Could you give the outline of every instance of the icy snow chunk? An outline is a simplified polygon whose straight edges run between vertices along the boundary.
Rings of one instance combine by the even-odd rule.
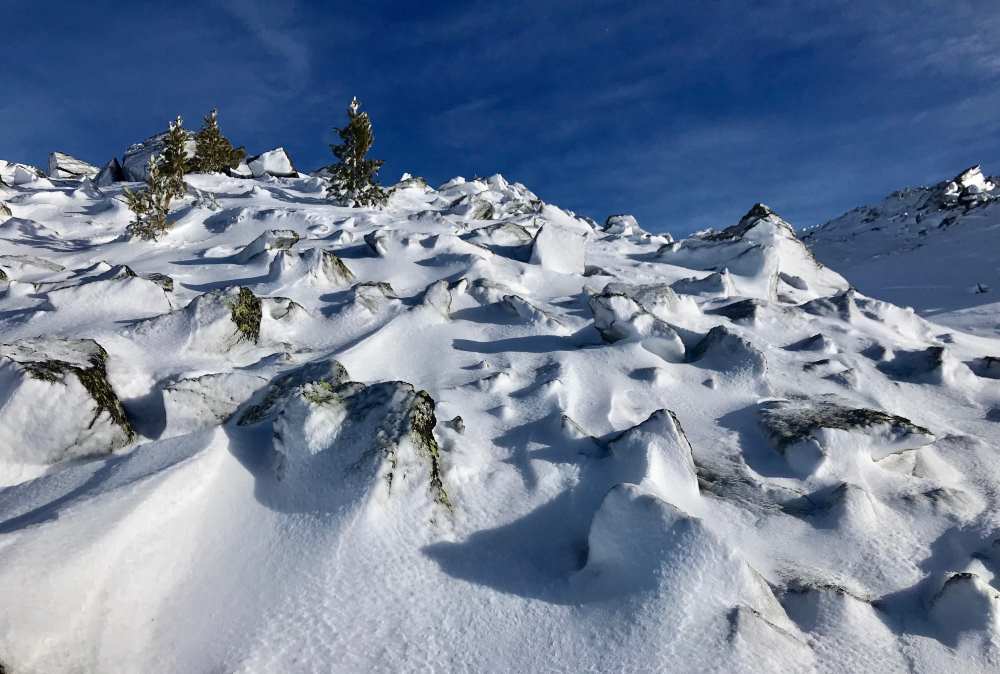
[[[283,251],[291,249],[300,239],[299,234],[293,230],[287,229],[267,230],[234,255],[234,263],[245,264],[257,256],[267,251]]]
[[[605,340],[612,343],[623,340],[636,340],[641,342],[644,348],[670,362],[679,362],[684,359],[685,347],[679,336],[671,326],[647,311],[633,298],[625,294],[605,291],[604,293],[590,297],[588,302],[594,317],[595,326]]]
[[[509,222],[504,222],[480,227],[462,236],[464,240],[487,249],[497,254],[520,261],[529,261],[531,254],[531,247],[534,240],[531,234],[521,225]]]
[[[678,312],[687,313],[698,313],[697,305],[688,298],[680,298],[671,287],[665,284],[648,284],[634,285],[625,283],[613,282],[607,284],[603,290],[603,294],[617,294],[626,296],[634,300],[646,311],[662,320],[666,320]]]
[[[0,449],[0,462],[37,465],[51,464],[64,459],[109,452],[127,445],[135,435],[121,404],[107,377],[107,353],[98,343],[88,339],[77,340],[39,337],[0,346]]]
[[[724,269],[720,272],[714,272],[702,278],[693,277],[677,280],[670,286],[678,293],[697,296],[727,298],[732,296],[736,291],[728,269]]]
[[[250,158],[246,162],[253,176],[258,178],[267,175],[278,177],[296,177],[297,173],[288,154],[281,146]]]
[[[76,158],[68,154],[57,152],[50,152],[48,160],[48,176],[53,178],[66,179],[73,179],[94,178],[98,175],[99,171],[97,167]]]
[[[550,271],[571,274],[583,274],[585,267],[586,236],[576,231],[546,222],[539,230],[535,237],[530,258],[530,263],[537,264]]]
[[[368,385],[350,382],[336,386],[323,382],[302,384],[283,406],[274,422],[275,447],[278,455],[275,468],[278,479],[302,497],[330,506],[327,500],[345,505],[363,501],[369,508],[387,502],[390,496],[405,495],[409,509],[417,503],[451,505],[444,485],[439,446],[433,432],[436,422],[434,401],[426,391],[419,391],[406,382],[393,381]]]

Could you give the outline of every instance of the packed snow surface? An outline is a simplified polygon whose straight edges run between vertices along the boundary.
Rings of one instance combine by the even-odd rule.
[[[998,671],[1000,667],[1000,338],[948,328],[851,287],[854,280],[820,264],[781,217],[759,203],[737,224],[680,240],[645,232],[631,215],[613,216],[602,226],[542,201],[523,185],[502,178],[454,179],[435,189],[410,175],[394,187],[384,210],[342,208],[327,202],[323,177],[270,177],[285,164],[277,152],[259,157],[259,179],[190,174],[170,231],[156,243],[129,239],[121,183],[44,177],[25,165],[0,163],[0,504],[0,663],[5,672],[717,671],[721,672]],[[964,216],[968,224],[993,205],[980,201],[990,182],[973,175],[941,189],[941,199],[979,203]],[[134,171],[154,141],[134,148],[122,167]]]

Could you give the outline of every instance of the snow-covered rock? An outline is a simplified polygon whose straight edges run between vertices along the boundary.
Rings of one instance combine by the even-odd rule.
[[[94,179],[94,183],[99,187],[105,187],[113,184],[117,182],[122,182],[127,179],[124,170],[116,157],[112,157],[100,170]]]
[[[162,154],[165,144],[167,133],[163,132],[138,143],[133,144],[127,148],[121,162],[121,167],[126,180],[137,182],[145,181],[148,176],[148,162],[151,157],[157,157]],[[187,131],[188,139],[185,143],[185,154],[187,158],[194,158],[196,151],[196,145],[191,132]]]
[[[279,147],[265,152],[250,158],[246,161],[247,166],[254,177],[260,177],[267,175],[278,177],[296,177],[297,173],[291,160],[284,148]]]
[[[57,152],[50,152],[48,159],[48,176],[52,178],[67,179],[71,179],[96,178],[100,171],[97,167],[76,158],[68,154]]]
[[[71,340],[42,337],[0,345],[0,425],[4,429],[0,436],[0,466],[7,464],[48,465],[66,459],[110,452],[127,445],[135,434],[107,375],[107,352],[93,340]]]

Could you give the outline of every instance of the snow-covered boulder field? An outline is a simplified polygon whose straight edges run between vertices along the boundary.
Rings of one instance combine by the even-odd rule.
[[[298,173],[281,149],[252,158],[231,175],[187,175],[188,193],[174,202],[170,231],[156,243],[127,238],[123,192],[161,140],[154,137],[106,166],[96,180],[71,178],[62,157],[49,178],[25,164],[0,163],[0,471],[0,672],[718,671],[723,672],[1000,671],[1000,338],[947,327],[854,287],[851,275],[823,264],[830,227],[809,236],[816,257],[781,216],[759,203],[736,223],[681,239],[643,229],[631,215],[612,215],[601,224],[550,204],[502,175],[435,186],[410,175],[391,187],[385,209],[342,208],[325,201],[325,177]],[[993,181],[968,171],[934,193],[942,213],[960,213],[956,227],[992,210]]]

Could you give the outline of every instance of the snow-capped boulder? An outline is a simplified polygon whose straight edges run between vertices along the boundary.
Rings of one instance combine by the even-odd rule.
[[[344,262],[333,251],[319,248],[310,248],[300,251],[289,249],[280,250],[271,262],[268,275],[270,279],[277,281],[286,281],[290,283],[302,283],[319,288],[346,288],[354,281],[354,275]]]
[[[128,444],[134,436],[134,431],[107,376],[107,352],[95,341],[39,337],[0,346],[0,449],[0,462],[35,465],[51,464],[64,459],[111,452]]]
[[[892,351],[878,364],[878,368],[894,378],[916,382],[947,386],[967,390],[975,387],[977,383],[975,375],[966,364],[952,355],[948,348],[941,346],[932,346],[925,349]]]
[[[647,234],[638,223],[637,219],[633,215],[627,214],[609,215],[603,228],[605,233],[618,236],[639,236]],[[668,234],[665,234],[667,241],[673,241],[672,237]]]
[[[284,148],[280,147],[262,153],[247,160],[247,165],[254,177],[261,177],[265,175],[276,177],[294,177],[298,175],[290,158]]]
[[[44,172],[28,164],[0,160],[0,187],[4,184],[11,185],[22,185],[34,182],[39,178],[45,177]]]
[[[368,385],[352,382],[335,385],[320,381],[300,385],[282,407],[274,422],[275,448],[277,452],[276,474],[287,490],[328,507],[359,504],[374,508],[386,505],[390,497],[405,497],[407,510],[436,503],[450,508],[450,501],[444,485],[440,450],[434,434],[436,422],[434,401],[426,391],[419,391],[406,382],[392,381]]]
[[[720,272],[713,272],[701,278],[695,277],[684,278],[674,282],[671,286],[677,293],[702,297],[728,298],[736,293],[732,278],[727,269],[724,269]]]
[[[306,363],[285,371],[273,378],[262,391],[244,408],[239,417],[238,425],[249,425],[273,420],[296,391],[306,384],[311,384],[336,388],[349,380],[349,374],[342,364],[333,359],[323,359]]]
[[[462,236],[464,240],[487,249],[499,255],[526,262],[531,256],[531,248],[534,238],[524,227],[515,223],[504,222],[477,228]]]
[[[532,264],[537,264],[550,271],[571,274],[583,274],[585,266],[586,237],[581,233],[559,225],[548,223],[540,228],[534,238],[530,260]]]
[[[124,170],[116,157],[112,157],[100,170],[95,177],[94,182],[98,187],[105,187],[113,184],[117,182],[122,182],[127,179]]]
[[[979,633],[986,637],[987,641],[1000,642],[1000,594],[987,582],[977,574],[968,572],[946,574],[940,581],[936,590],[926,600],[928,615],[949,645],[957,645],[961,637],[967,633]]]
[[[767,363],[764,354],[747,340],[724,326],[720,325],[712,328],[688,353],[687,359],[704,367],[732,374],[743,374],[761,378],[766,371]]]
[[[761,423],[777,450],[784,455],[792,467],[805,474],[815,473],[824,463],[833,462],[840,465],[848,465],[861,459],[878,461],[892,454],[925,446],[936,439],[931,432],[903,417],[872,409],[851,407],[835,399],[822,399],[772,400],[761,403],[759,409]]]
[[[236,167],[229,168],[228,173],[230,176],[245,179],[254,177],[253,172],[245,160],[241,160]]]
[[[136,182],[145,181],[148,176],[148,162],[150,158],[160,156],[164,150],[167,133],[164,132],[153,136],[139,143],[134,144],[127,148],[121,162],[121,166],[126,180]],[[193,138],[192,132],[186,130],[188,139],[185,143],[185,156],[190,159],[194,157],[196,152],[196,143]]]
[[[50,152],[48,159],[48,176],[52,178],[65,179],[72,179],[95,178],[100,171],[97,167],[76,158],[68,154],[57,152]]]

